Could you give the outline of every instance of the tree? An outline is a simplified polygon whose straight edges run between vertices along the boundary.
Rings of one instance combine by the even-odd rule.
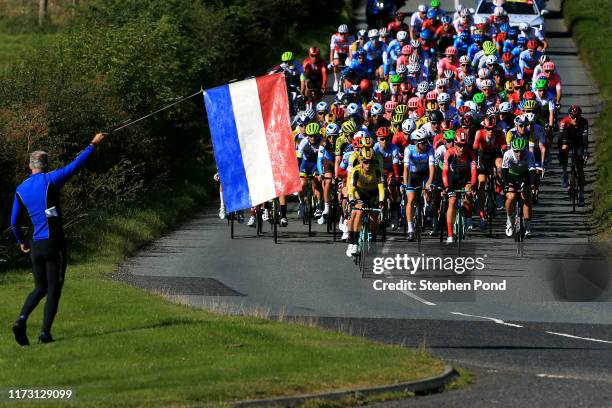
[[[39,26],[42,26],[46,20],[48,16],[48,0],[39,0],[39,9],[38,22]]]

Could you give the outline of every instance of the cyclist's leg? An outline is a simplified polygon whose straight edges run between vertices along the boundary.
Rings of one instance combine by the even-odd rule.
[[[453,227],[455,219],[457,212],[457,199],[456,194],[450,190],[448,200],[448,207],[446,216],[447,228],[447,236],[451,238],[453,237]]]

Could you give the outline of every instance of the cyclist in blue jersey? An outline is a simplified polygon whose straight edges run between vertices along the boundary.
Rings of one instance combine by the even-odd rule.
[[[65,276],[67,263],[66,246],[63,229],[60,201],[60,190],[71,177],[83,168],[97,145],[103,141],[105,134],[97,133],[87,148],[79,154],[73,162],[62,168],[48,172],[48,156],[46,152],[36,151],[31,154],[29,166],[32,174],[16,188],[11,219],[12,230],[22,252],[30,254],[35,284],[35,288],[27,297],[18,319],[12,327],[17,342],[22,346],[29,345],[26,329],[26,323],[29,316],[43,298],[47,297],[44,313],[42,329],[39,338],[39,343],[48,343],[54,341],[51,335],[51,329],[58,307]],[[26,240],[20,226],[20,217],[28,213],[33,226],[33,236],[31,241]]]

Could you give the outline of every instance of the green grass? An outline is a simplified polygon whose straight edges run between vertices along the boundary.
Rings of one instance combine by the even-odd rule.
[[[597,122],[598,139],[596,149],[596,159],[598,172],[594,201],[594,211],[593,216],[599,226],[598,231],[604,239],[612,239],[612,74],[609,65],[612,58],[612,27],[609,22],[610,10],[612,10],[612,0],[571,0],[564,2],[564,14],[567,26],[571,28],[574,40],[578,43],[581,58],[588,66],[600,89],[600,98],[604,101],[605,105]]]
[[[229,317],[173,304],[155,295],[122,283],[110,281],[106,277],[125,256],[178,223],[194,209],[207,203],[203,187],[187,184],[144,202],[103,217],[82,234],[92,246],[79,248],[79,254],[88,253],[87,261],[70,264],[58,318],[54,327],[57,343],[20,348],[14,341],[8,325],[15,319],[23,300],[32,287],[31,276],[22,270],[0,275],[0,318],[6,328],[0,331],[0,386],[5,387],[72,387],[75,391],[80,406],[181,406],[199,403],[217,403],[241,399],[294,394],[407,381],[439,374],[445,366],[424,351],[384,345],[326,330],[248,317]],[[29,320],[29,335],[34,341],[42,316],[42,304]]]
[[[56,34],[42,34],[38,33],[18,34],[11,34],[0,32],[0,70],[3,71],[9,69],[10,65],[23,56],[27,54],[44,44],[52,42],[56,36]]]

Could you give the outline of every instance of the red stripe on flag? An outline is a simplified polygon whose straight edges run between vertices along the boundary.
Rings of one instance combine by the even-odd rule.
[[[295,150],[295,143],[293,139],[290,123],[290,117],[285,79],[282,74],[274,74],[256,78],[263,120],[277,196],[284,195],[289,195],[301,189],[301,183]]]

